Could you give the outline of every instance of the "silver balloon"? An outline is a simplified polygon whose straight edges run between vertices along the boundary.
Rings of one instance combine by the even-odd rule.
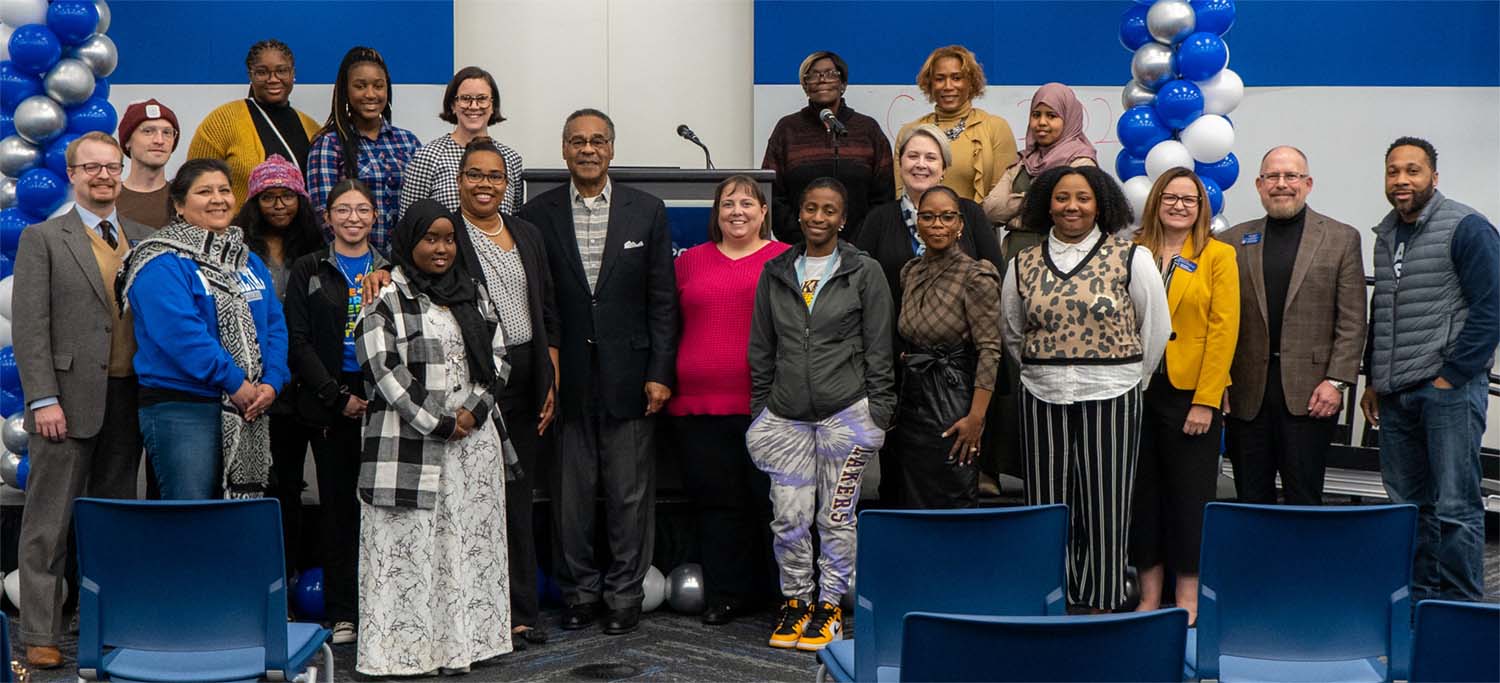
[[[666,578],[656,566],[650,566],[643,582],[643,591],[642,612],[652,612],[659,608],[666,598],[667,588]]]
[[[1229,229],[1231,226],[1225,217],[1221,213],[1211,218],[1211,228],[1213,233],[1217,234]]]
[[[1194,11],[1187,0],[1157,0],[1148,10],[1146,22],[1148,31],[1156,41],[1168,45],[1175,45],[1193,32],[1196,25]]]
[[[14,113],[14,124],[18,135],[33,144],[42,145],[63,132],[67,124],[67,116],[62,106],[46,95],[35,95],[24,100],[18,105]]]
[[[1155,94],[1152,90],[1143,86],[1136,81],[1132,80],[1124,86],[1122,94],[1122,103],[1125,109],[1129,109],[1136,106],[1145,105],[1149,105],[1154,102]]]
[[[0,177],[0,210],[15,206],[16,202],[16,179],[11,177]]]
[[[702,569],[700,565],[695,563],[689,563],[678,566],[670,573],[667,580],[668,601],[674,611],[685,614],[699,614],[705,609],[706,603]]]
[[[22,172],[37,165],[42,159],[43,151],[18,135],[13,135],[0,140],[0,174],[14,178],[20,176]]]
[[[96,33],[102,34],[107,32],[110,26],[111,16],[109,6],[106,0],[96,0],[95,5],[98,12],[99,18],[96,28]]]
[[[1154,90],[1173,78],[1172,66],[1173,48],[1153,42],[1144,45],[1136,50],[1131,62],[1131,72],[1135,81],[1147,88]]]
[[[19,489],[18,480],[18,470],[21,456],[15,453],[8,451],[0,454],[0,481],[13,488]]]
[[[114,71],[118,63],[118,53],[114,42],[106,35],[101,32],[95,34],[68,52],[66,56],[73,57],[78,59],[89,65],[96,77],[107,77]]]
[[[47,95],[65,107],[82,103],[92,95],[95,87],[95,77],[91,67],[79,59],[65,58],[58,61],[46,75],[44,81],[44,88]]]
[[[23,415],[18,414],[4,420],[0,427],[0,441],[9,452],[23,454],[27,452],[28,444],[28,434],[25,428]]]

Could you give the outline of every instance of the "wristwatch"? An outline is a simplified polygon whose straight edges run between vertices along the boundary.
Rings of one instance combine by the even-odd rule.
[[[1345,382],[1331,378],[1325,378],[1325,381],[1329,382],[1336,390],[1343,392],[1349,388],[1349,384]]]

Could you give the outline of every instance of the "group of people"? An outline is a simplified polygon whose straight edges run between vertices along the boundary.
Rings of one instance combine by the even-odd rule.
[[[759,607],[758,568],[773,557],[782,594],[770,646],[815,651],[840,638],[855,565],[855,524],[864,468],[879,458],[882,504],[931,509],[976,506],[986,453],[1009,450],[1023,464],[1026,502],[1069,505],[1068,600],[1077,611],[1112,611],[1124,601],[1126,565],[1140,568],[1141,609],[1159,608],[1167,591],[1194,616],[1202,506],[1215,497],[1221,434],[1226,434],[1240,500],[1275,503],[1278,473],[1288,504],[1320,504],[1325,456],[1348,388],[1367,367],[1366,416],[1381,427],[1382,467],[1391,498],[1422,507],[1415,596],[1480,599],[1483,520],[1478,491],[1478,448],[1500,318],[1500,238],[1485,217],[1437,192],[1436,151],[1420,138],[1399,138],[1385,153],[1388,217],[1377,228],[1375,290],[1369,313],[1359,232],[1306,206],[1313,183],[1307,156],[1289,145],[1267,151],[1254,181],[1267,215],[1214,236],[1205,186],[1188,168],[1162,173],[1137,217],[1114,179],[1099,169],[1077,96],[1061,83],[1042,86],[1032,101],[1022,150],[1004,120],[972,106],[986,80],[974,55],[958,45],[935,50],[916,79],[935,111],[900,129],[894,151],[877,124],[842,101],[850,69],[836,53],[813,52],[799,69],[809,106],[777,123],[763,165],[778,172],[769,198],[749,176],[731,176],[717,186],[706,241],[674,257],[663,201],[611,179],[615,126],[604,111],[579,108],[564,121],[560,145],[570,182],[527,198],[518,155],[487,134],[502,119],[495,79],[475,66],[454,74],[440,111],[455,130],[425,145],[391,123],[389,74],[375,50],[352,48],[340,65],[330,118],[321,128],[289,105],[295,62],[285,44],[262,40],[247,55],[251,96],[215,109],[193,135],[188,159],[169,182],[163,169],[181,134],[175,114],[155,99],[128,107],[116,137],[91,132],[69,145],[67,163],[77,209],[24,230],[16,262],[15,335],[33,463],[22,529],[22,638],[33,666],[60,665],[70,502],[79,495],[133,497],[142,446],[154,494],[164,498],[277,497],[282,503],[289,571],[298,566],[302,472],[309,445],[317,467],[327,611],[336,643],[357,642],[359,671],[376,676],[448,672],[547,640],[539,620],[532,510],[536,488],[549,492],[565,629],[636,630],[652,558],[658,423],[682,456],[684,486],[698,510],[709,624],[723,624]]]

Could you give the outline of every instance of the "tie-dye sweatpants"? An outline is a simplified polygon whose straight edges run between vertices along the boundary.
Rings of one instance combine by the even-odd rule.
[[[835,415],[815,423],[778,417],[767,408],[752,422],[745,439],[753,462],[769,475],[773,518],[774,552],[780,572],[783,596],[811,601],[817,598],[837,605],[848,590],[855,567],[856,525],[855,509],[859,498],[861,477],[866,464],[884,444],[885,434],[871,419],[867,399],[861,399]],[[811,530],[816,519],[820,542],[817,558],[820,585],[814,586]]]

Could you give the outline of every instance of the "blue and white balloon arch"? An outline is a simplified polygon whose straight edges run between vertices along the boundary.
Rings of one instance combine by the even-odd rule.
[[[1116,157],[1115,171],[1134,210],[1140,216],[1154,180],[1171,167],[1195,169],[1207,191],[1216,232],[1229,227],[1223,213],[1223,194],[1239,177],[1239,162],[1233,151],[1236,130],[1228,116],[1244,97],[1244,82],[1229,66],[1229,47],[1222,36],[1233,26],[1236,11],[1234,0],[1135,0],[1122,16],[1119,41],[1133,54],[1131,65],[1132,80],[1123,87],[1122,100],[1125,110],[1118,121],[1116,131],[1123,148]]]

